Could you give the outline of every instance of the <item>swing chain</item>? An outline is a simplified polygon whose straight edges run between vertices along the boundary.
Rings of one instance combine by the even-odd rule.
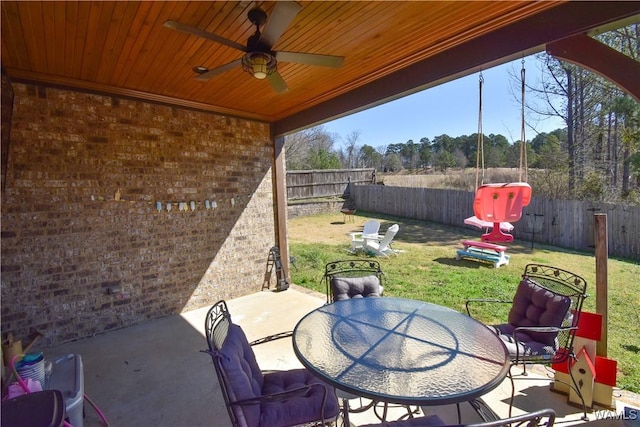
[[[475,188],[478,188],[479,177],[480,163],[482,163],[482,179],[481,183],[484,184],[484,159],[483,140],[482,117],[482,90],[484,82],[484,78],[481,70],[479,77],[479,110],[477,139],[476,162],[476,177]]]
[[[521,62],[522,66],[521,71],[521,135],[520,154],[519,177],[519,181],[523,183],[523,179],[522,177],[524,172],[524,182],[528,181],[527,160],[526,140],[525,123],[525,93],[526,89],[525,78],[526,73],[524,56]]]
[[[527,182],[528,178],[527,163],[526,136],[525,127],[525,94],[526,90],[525,75],[526,75],[525,60],[523,56],[521,63],[522,64],[521,73],[521,128],[519,170],[519,181],[521,182]],[[484,177],[485,173],[484,156],[483,131],[482,126],[482,93],[484,81],[482,70],[479,74],[479,97],[478,120],[477,146],[476,155],[476,178],[475,187],[478,188],[479,184],[484,185]],[[482,179],[480,182],[480,171],[482,171]],[[524,181],[523,180],[523,172],[524,174]]]

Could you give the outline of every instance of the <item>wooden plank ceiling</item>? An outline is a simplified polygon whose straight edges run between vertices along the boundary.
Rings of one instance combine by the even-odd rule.
[[[232,69],[203,82],[195,79],[194,67],[203,66],[211,69],[241,58],[243,52],[224,45],[165,27],[165,21],[172,20],[210,32],[243,45],[256,28],[247,20],[247,12],[257,4],[270,15],[276,2],[141,1],[1,1],[2,68],[13,81],[31,81],[186,106],[275,123],[348,94],[415,64],[464,45],[478,38],[562,6],[563,2],[503,1],[349,1],[300,1],[302,8],[275,44],[272,50],[328,54],[346,57],[343,66],[338,69],[285,62],[278,62],[278,69],[290,89],[284,93],[276,93],[266,80],[257,80],[239,68]],[[500,43],[485,48],[500,50]]]

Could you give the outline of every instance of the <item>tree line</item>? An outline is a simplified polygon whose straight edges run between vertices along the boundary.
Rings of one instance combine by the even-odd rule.
[[[529,170],[529,180],[537,196],[640,204],[640,104],[609,81],[589,71],[542,53],[536,56],[540,74],[537,85],[527,85],[527,126],[535,130],[533,123],[542,117],[553,116],[560,117],[567,126],[548,133],[537,133],[532,139],[525,142],[526,160]],[[520,163],[522,140],[511,144],[502,134],[449,136],[445,134],[433,137],[374,147],[362,142],[359,131],[353,131],[345,137],[329,133],[324,126],[319,126],[285,137],[287,166],[288,170],[359,168],[375,168],[378,172],[423,171],[443,171],[455,168],[477,167],[479,146],[485,168],[518,168]],[[596,36],[598,40],[635,60],[640,62],[640,24],[635,24]],[[521,84],[521,76],[511,75],[512,83]],[[338,141],[342,142],[341,147],[336,148]]]

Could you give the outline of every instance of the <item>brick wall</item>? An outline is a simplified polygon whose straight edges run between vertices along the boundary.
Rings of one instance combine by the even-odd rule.
[[[323,201],[303,202],[289,203],[287,206],[287,215],[289,219],[300,217],[340,212],[341,209],[344,204],[344,199],[339,201]]]
[[[0,93],[1,115],[0,120],[2,128],[0,135],[1,147],[0,145],[1,181],[1,188],[4,189],[8,159],[9,135],[13,101],[13,89],[9,79],[2,67],[1,72],[1,84]]]
[[[174,313],[211,304],[222,298],[228,299],[260,290],[269,249],[274,243],[274,205],[271,170],[273,153],[267,124],[143,102],[16,83],[6,186],[2,201],[2,333],[10,331],[25,339],[31,327],[45,333],[44,344],[65,342]],[[180,211],[180,202],[189,206],[188,211]]]

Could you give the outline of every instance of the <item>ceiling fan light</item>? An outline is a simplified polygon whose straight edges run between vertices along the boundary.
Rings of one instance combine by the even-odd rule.
[[[242,65],[243,69],[257,79],[264,79],[277,70],[277,63],[275,57],[267,53],[259,52],[248,52],[242,59]]]
[[[193,71],[198,74],[202,74],[210,70],[207,67],[203,66],[197,66],[193,68]]]
[[[267,62],[268,62],[266,58],[262,56],[255,56],[253,59],[252,69],[254,77],[258,79],[263,79],[267,77]]]

